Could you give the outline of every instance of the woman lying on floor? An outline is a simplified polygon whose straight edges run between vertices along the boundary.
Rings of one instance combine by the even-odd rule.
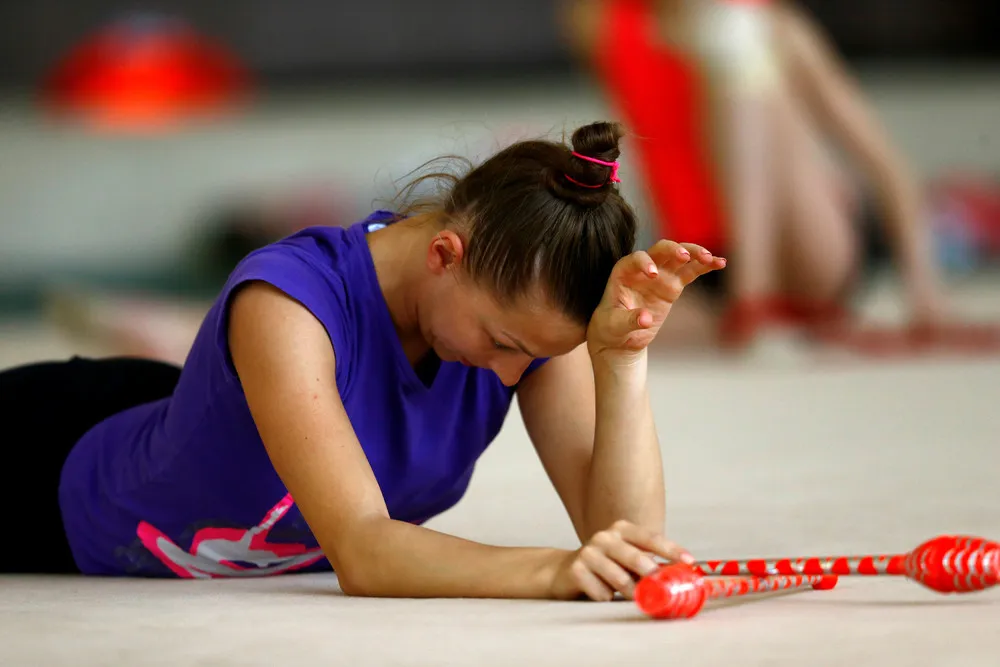
[[[352,595],[502,597],[609,600],[615,592],[631,597],[635,578],[655,569],[654,558],[690,560],[690,555],[666,539],[663,466],[647,388],[647,350],[685,286],[726,263],[700,246],[664,241],[635,252],[636,218],[616,188],[621,130],[611,123],[595,123],[576,130],[571,143],[519,141],[453,182],[440,200],[416,204],[399,213],[377,212],[352,227],[312,227],[251,253],[236,267],[205,319],[182,368],[138,359],[72,360],[23,366],[0,373],[0,404],[7,429],[31,435],[17,473],[24,485],[4,485],[8,520],[0,556],[4,570],[158,577],[237,577],[334,569],[345,592]],[[568,512],[581,544],[578,549],[492,547],[443,534],[420,525],[456,504],[466,491],[476,461],[500,431],[515,394],[531,440]]]

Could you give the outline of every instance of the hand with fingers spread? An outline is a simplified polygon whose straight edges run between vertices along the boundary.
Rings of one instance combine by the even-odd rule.
[[[609,353],[632,353],[644,350],[657,334],[675,301],[679,298],[685,287],[702,275],[725,267],[726,259],[716,256],[700,246],[660,240],[647,251],[636,251],[621,259],[615,266],[609,279],[604,296],[593,316],[587,332],[588,345],[591,355]]]
[[[625,521],[618,521],[611,528],[594,534],[587,544],[563,559],[554,579],[552,594],[555,599],[572,600],[583,596],[598,601],[611,601],[617,592],[627,599],[633,599],[636,580],[655,571],[659,565],[654,559],[654,555],[670,562],[694,563],[694,557],[656,532]]]

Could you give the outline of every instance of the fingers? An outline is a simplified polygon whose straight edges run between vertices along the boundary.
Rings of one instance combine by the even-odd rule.
[[[594,545],[588,545],[581,550],[580,560],[586,567],[589,572],[599,578],[606,591],[607,597],[594,599],[611,599],[615,590],[630,599],[633,597],[635,582],[632,576],[604,550]]]
[[[668,561],[694,562],[694,558],[683,549],[654,532],[622,520],[609,529],[596,533],[579,552],[571,570],[577,586],[591,599],[604,601],[612,599],[616,592],[628,599],[633,599],[637,579],[652,574],[660,566],[652,556],[656,555]]]
[[[618,279],[627,284],[631,284],[638,280],[655,278],[660,274],[660,269],[649,253],[639,250],[631,253],[620,260],[614,269],[618,274]]]
[[[693,259],[698,262],[702,248],[693,244],[684,244],[669,240],[663,239],[654,244],[648,251],[649,256],[660,266],[673,270],[685,265]]]
[[[692,283],[699,277],[713,271],[725,268],[728,261],[724,258],[711,256],[707,261],[692,262],[677,271],[677,278],[686,286]]]
[[[678,275],[686,286],[698,277],[714,270],[725,268],[727,262],[725,258],[714,256],[710,251],[703,247],[695,244],[681,244],[691,252],[691,257],[697,260],[689,263],[678,271]]]
[[[674,274],[681,278],[684,286],[704,273],[725,267],[726,259],[717,257],[700,245],[688,243],[679,243],[668,240],[660,240],[647,251],[636,251],[623,258],[616,267],[617,277],[628,285],[644,279],[655,279],[663,273]]]
[[[623,338],[627,336],[632,332],[652,326],[653,322],[653,318],[650,312],[643,308],[637,308],[633,309],[617,309],[609,314],[609,330],[611,335],[617,338]]]
[[[660,240],[651,247],[648,254],[655,262],[665,270],[674,273],[680,280],[682,286],[686,286],[702,275],[711,271],[721,269],[726,266],[725,258],[717,257],[704,247],[694,243],[680,243],[668,240]]]
[[[580,553],[579,558],[571,565],[571,573],[581,592],[589,598],[598,601],[611,601],[614,596],[614,590],[609,586],[597,575],[588,562],[594,559],[593,555],[587,556],[585,547]]]
[[[661,534],[631,523],[622,521],[615,524],[614,528],[622,537],[626,541],[640,548],[670,561],[677,561],[692,564],[696,561],[691,554],[676,544],[668,540]]]
[[[624,569],[641,577],[651,574],[660,566],[649,553],[626,541],[623,537],[620,536],[605,549],[609,556]]]
[[[655,329],[687,286],[699,276],[725,266],[725,259],[716,257],[697,244],[683,244],[663,239],[646,251],[636,251],[620,259],[616,264],[606,287],[603,303],[609,305],[600,321],[601,335],[639,349],[648,342],[649,336],[633,336],[637,332],[648,329]]]

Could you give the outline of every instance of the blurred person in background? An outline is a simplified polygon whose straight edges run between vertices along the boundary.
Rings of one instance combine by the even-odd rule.
[[[923,193],[907,163],[877,121],[860,90],[817,23],[792,2],[766,0],[568,0],[562,4],[563,25],[574,50],[590,68],[629,127],[659,227],[657,235],[689,239],[723,251],[733,263],[726,273],[707,276],[662,337],[679,344],[708,340],[741,350],[772,326],[791,326],[822,340],[871,348],[874,344],[902,349],[950,344],[978,349],[1000,346],[995,328],[955,326],[943,290]],[[849,307],[868,266],[888,250],[898,262],[909,314],[908,325],[897,331],[863,331],[853,323]],[[848,158],[854,168],[841,164],[838,154]]]

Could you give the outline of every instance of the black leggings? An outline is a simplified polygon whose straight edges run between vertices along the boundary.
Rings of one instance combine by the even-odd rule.
[[[0,573],[78,573],[65,536],[58,500],[58,486],[62,466],[75,443],[92,427],[112,415],[131,407],[172,395],[180,375],[180,368],[162,362],[132,358],[89,359],[74,357],[66,361],[29,364],[0,372],[0,423],[3,429],[5,460],[8,472],[0,487],[4,525],[0,531]]]

